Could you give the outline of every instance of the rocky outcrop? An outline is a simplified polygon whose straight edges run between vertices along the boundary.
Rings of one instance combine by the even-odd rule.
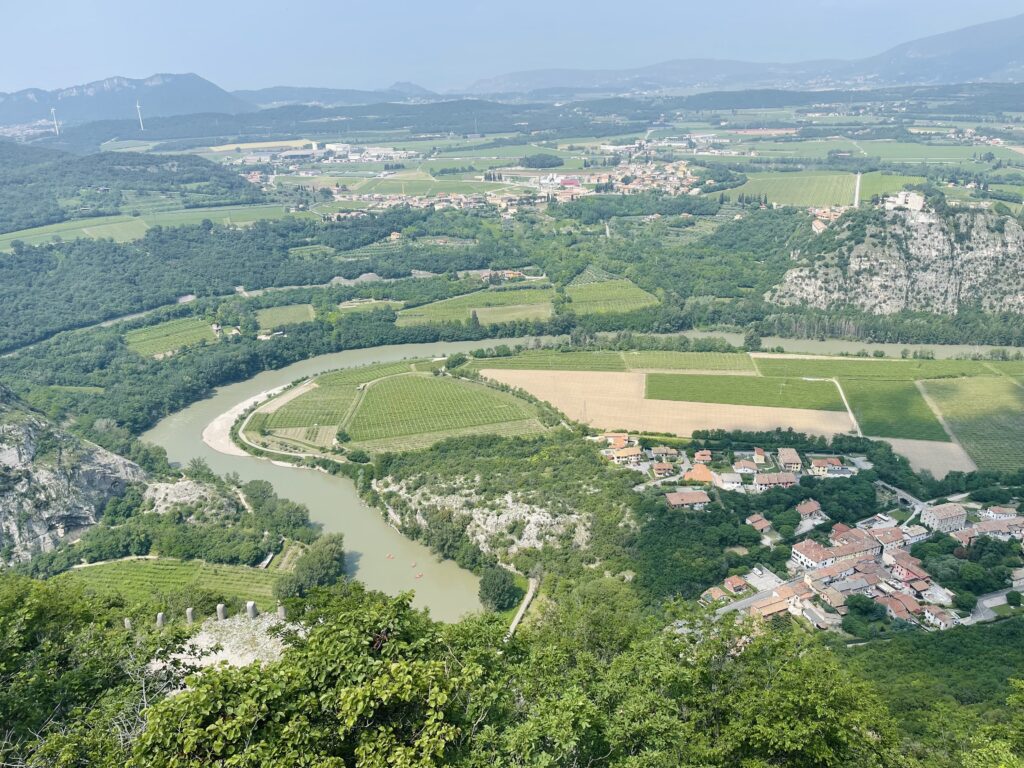
[[[144,480],[144,472],[134,463],[57,428],[43,417],[23,407],[0,389],[0,559],[7,563],[27,559],[35,552],[52,550],[59,542],[96,523],[98,514],[112,497],[123,493],[127,484]]]
[[[404,529],[412,526],[429,527],[428,509],[444,509],[464,526],[465,534],[482,552],[491,553],[504,560],[521,550],[569,543],[578,548],[586,548],[590,538],[588,517],[584,515],[550,510],[526,501],[517,494],[509,492],[490,500],[483,499],[474,489],[480,479],[461,478],[444,487],[425,483],[419,478],[397,481],[390,476],[374,481],[374,489],[386,505],[390,519]]]
[[[1016,219],[981,210],[941,215],[933,211],[896,210],[886,213],[855,212],[839,220],[823,237],[826,246],[786,273],[781,283],[765,295],[767,300],[776,304],[833,309],[848,306],[873,314],[886,315],[908,310],[953,315],[966,305],[978,306],[985,312],[1008,312],[1024,314],[1024,230]]]

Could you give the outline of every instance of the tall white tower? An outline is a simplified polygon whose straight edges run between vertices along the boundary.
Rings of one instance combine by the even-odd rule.
[[[136,105],[140,127],[140,131],[145,131],[144,126],[142,114],[141,110],[141,106],[138,99]]]
[[[56,117],[56,111],[54,107],[51,107],[51,116],[53,123],[55,133],[58,137],[60,135],[59,124]]]

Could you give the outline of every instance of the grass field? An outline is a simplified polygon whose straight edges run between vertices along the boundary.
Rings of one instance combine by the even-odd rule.
[[[572,284],[565,290],[571,301],[570,307],[577,315],[614,313],[626,313],[658,304],[658,299],[626,279],[614,279],[597,282],[589,282],[581,284]]]
[[[811,206],[852,205],[854,197],[855,175],[848,173],[834,173],[811,171],[750,174],[748,182],[734,191],[735,194],[744,194],[758,196],[767,195],[768,201],[782,205]]]
[[[756,370],[749,356],[745,354],[702,352],[649,351],[627,352],[621,353],[628,369],[638,369],[691,370],[706,371],[715,370],[749,372],[753,374]]]
[[[776,358],[754,357],[755,363],[762,375],[776,377],[849,378],[863,378],[889,380],[914,380],[968,376],[992,376],[994,371],[981,361],[961,360],[904,360]]]
[[[265,219],[279,219],[291,215],[306,217],[316,215],[307,213],[289,214],[282,205],[260,205],[227,206],[178,210],[157,211],[139,216],[115,216],[80,219],[0,235],[0,251],[9,250],[13,241],[20,240],[29,246],[52,242],[56,236],[67,241],[80,238],[109,238],[119,242],[124,242],[141,238],[150,227],[195,225],[207,218],[215,223],[230,225],[244,225]]]
[[[292,304],[258,310],[256,314],[260,329],[268,330],[284,326],[296,324],[313,320],[315,316],[314,307],[310,304]]]
[[[181,318],[133,330],[126,333],[124,337],[129,348],[142,356],[153,356],[167,354],[203,341],[212,342],[217,340],[209,322],[200,318]]]
[[[894,194],[902,190],[908,185],[920,184],[925,181],[925,177],[888,174],[880,172],[870,172],[862,175],[861,186],[861,202],[862,206],[870,202],[874,195],[885,196]]]
[[[397,325],[402,326],[444,322],[464,322],[469,320],[475,310],[478,318],[482,324],[505,322],[524,319],[545,319],[551,316],[554,291],[551,287],[529,287],[512,290],[484,290],[404,310],[398,313]]]
[[[757,373],[748,354],[738,354],[702,352],[650,351],[628,351],[560,352],[556,350],[529,350],[512,357],[474,359],[469,362],[470,366],[476,369],[568,370],[595,371],[662,370],[728,371]]]
[[[913,381],[896,381],[865,379],[845,379],[841,384],[856,418],[864,434],[868,436],[940,441],[949,441],[945,431]]]
[[[701,375],[685,375],[652,373],[646,376],[646,397],[650,399],[817,410],[846,411],[836,386],[832,382],[806,381],[799,379]]]
[[[1010,378],[969,378],[925,382],[925,388],[968,453],[981,469],[1016,471],[1024,466],[1024,453],[1020,450],[1024,442],[1024,385]]]
[[[619,372],[626,371],[626,365],[620,352],[611,351],[583,352],[560,352],[555,350],[526,351],[513,357],[475,358],[468,364],[476,370],[489,369],[555,370],[612,371]]]
[[[127,602],[158,601],[169,593],[191,589],[201,589],[242,600],[255,600],[262,610],[270,610],[277,604],[272,592],[276,572],[243,566],[233,566],[162,558],[156,559],[115,561],[71,570],[57,578],[72,581],[101,596],[122,596]]]
[[[354,442],[373,441],[426,433],[432,434],[509,422],[536,421],[537,432],[543,428],[536,420],[537,412],[527,401],[483,386],[453,379],[414,374],[383,379],[369,386],[347,428]]]

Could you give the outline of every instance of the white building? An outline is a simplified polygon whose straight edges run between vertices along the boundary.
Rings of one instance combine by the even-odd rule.
[[[948,503],[926,508],[921,512],[921,524],[933,531],[949,533],[963,529],[966,525],[967,511],[962,505],[955,503]]]

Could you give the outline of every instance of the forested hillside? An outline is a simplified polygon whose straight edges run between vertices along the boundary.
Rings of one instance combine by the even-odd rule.
[[[102,152],[81,156],[0,139],[0,234],[77,218],[132,212],[155,204],[183,208],[260,201],[263,194],[234,172],[194,155],[174,155],[152,156],[131,152],[122,153]]]

